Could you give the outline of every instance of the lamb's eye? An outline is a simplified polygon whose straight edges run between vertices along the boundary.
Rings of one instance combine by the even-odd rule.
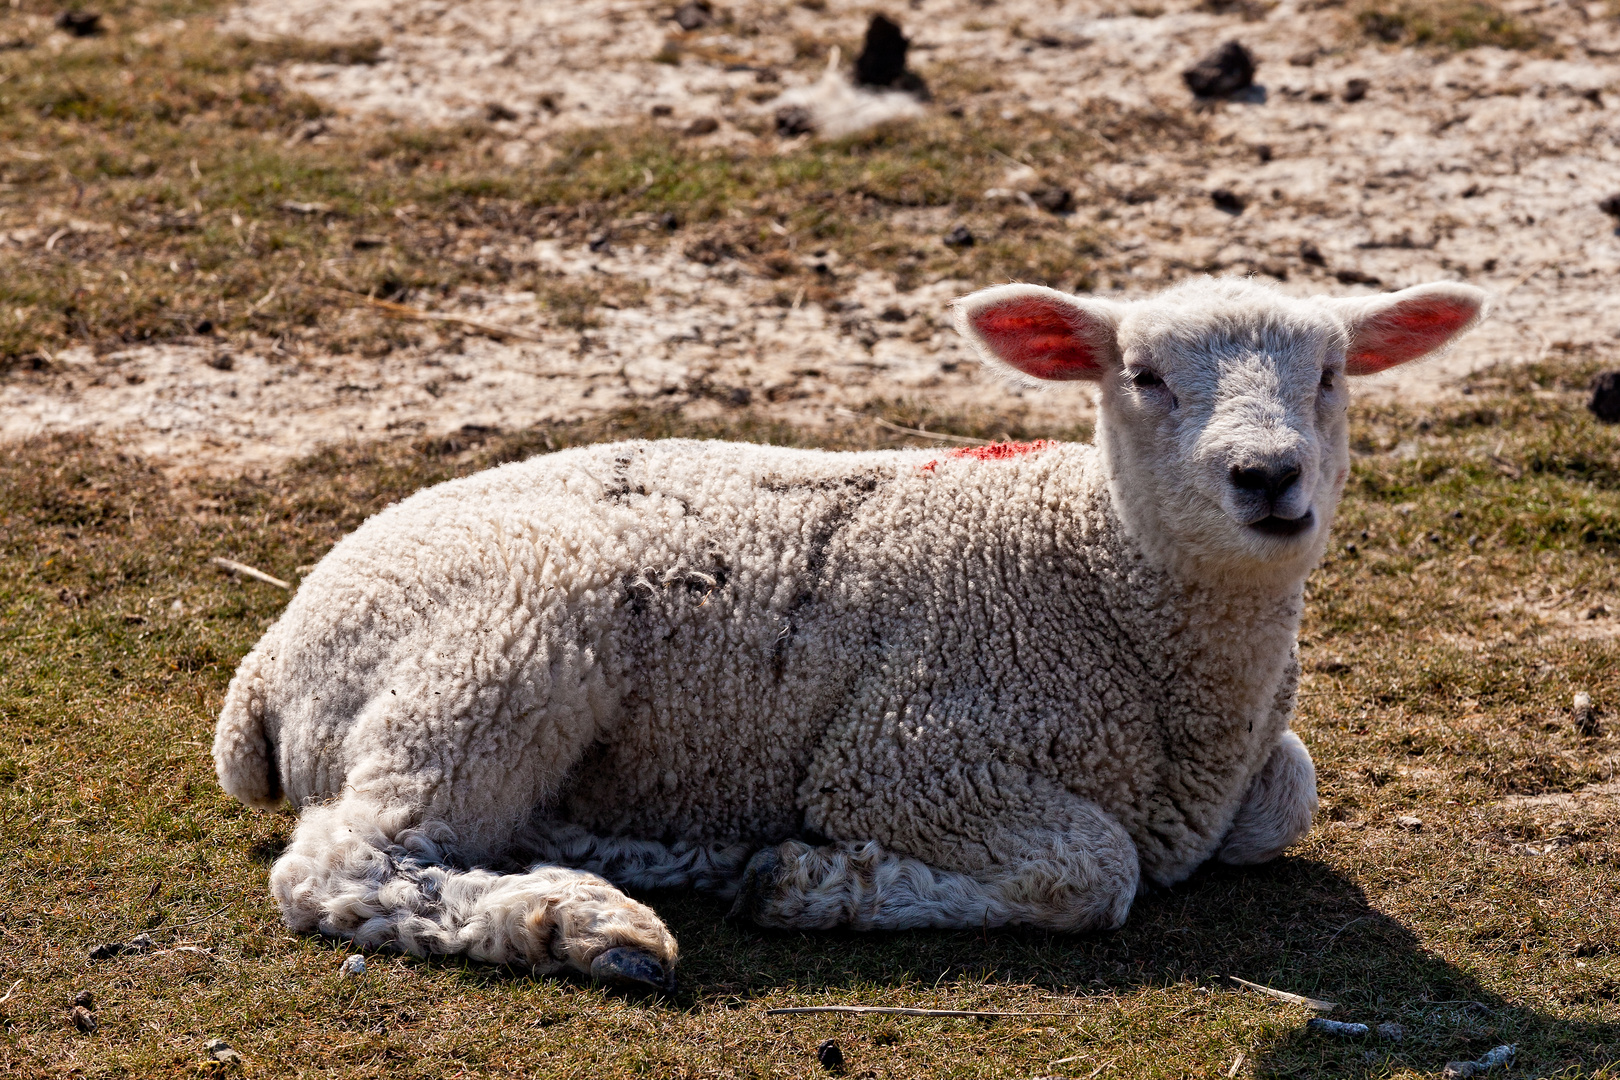
[[[1330,368],[1329,370],[1323,370],[1320,381],[1320,388],[1324,391],[1329,391],[1333,390],[1336,384],[1336,375]]]
[[[1134,386],[1141,388],[1160,387],[1164,385],[1164,380],[1156,373],[1147,369],[1139,369],[1132,372],[1128,376]]]

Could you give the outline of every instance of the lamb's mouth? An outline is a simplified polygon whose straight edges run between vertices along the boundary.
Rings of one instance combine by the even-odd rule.
[[[1281,537],[1293,537],[1311,528],[1314,523],[1314,511],[1309,509],[1298,518],[1289,519],[1271,515],[1250,523],[1250,527],[1268,536]]]

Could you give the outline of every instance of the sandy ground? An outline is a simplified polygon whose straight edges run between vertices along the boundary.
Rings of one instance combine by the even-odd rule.
[[[1172,153],[1123,158],[1072,179],[1080,208],[1068,220],[1106,238],[1098,291],[1130,299],[1196,272],[1265,274],[1293,293],[1354,293],[1450,277],[1483,285],[1498,297],[1492,323],[1442,360],[1363,383],[1364,389],[1419,400],[1453,392],[1459,376],[1492,362],[1535,360],[1554,353],[1620,355],[1620,236],[1596,203],[1620,187],[1620,26],[1603,4],[1506,4],[1550,36],[1561,56],[1477,49],[1459,54],[1344,44],[1342,13],[1287,0],[1254,22],[1177,5],[1151,17],[1090,0],[915,0],[891,11],[911,35],[916,69],[995,72],[1002,86],[973,98],[971,108],[1008,120],[1039,110],[1083,127],[1098,98],[1133,107],[1190,103],[1179,73],[1217,43],[1235,36],[1259,56],[1258,88],[1245,99],[1212,107],[1214,165],[1192,167]],[[654,254],[632,245],[599,254],[540,238],[521,256],[588,281],[623,275],[647,282],[646,305],[602,312],[602,326],[581,332],[546,329],[529,295],[464,295],[459,311],[532,329],[542,343],[445,334],[379,359],[247,352],[219,371],[197,347],[144,348],[110,358],[64,353],[64,374],[0,383],[0,437],[63,429],[98,429],[160,458],[224,468],[273,463],[330,441],[451,432],[465,425],[512,428],[638,403],[673,403],[698,414],[748,402],[800,422],[826,421],[875,399],[913,398],[940,407],[999,407],[1057,421],[1090,411],[1084,390],[1024,393],[984,377],[948,328],[946,302],[981,283],[942,280],[902,293],[882,274],[829,267],[846,298],[834,311],[809,301],[787,309],[772,300],[781,286],[737,262],[705,267],[672,248]],[[666,105],[673,125],[714,116],[714,142],[754,140],[738,123],[775,110],[762,88],[799,91],[819,74],[794,60],[794,41],[858,42],[870,4],[716,3],[721,22],[684,34],[669,17],[673,6],[621,0],[251,0],[226,22],[227,31],[333,40],[382,39],[385,59],[374,66],[290,65],[279,77],[363,120],[378,113],[446,123],[499,105],[516,118],[499,122],[508,161],[545,160],[550,137],[573,128],[638,120]],[[951,222],[937,213],[900,211],[892,227],[935,244]],[[1209,194],[1225,187],[1249,203],[1238,216],[1216,209]],[[682,46],[678,65],[653,61],[671,38]],[[1343,100],[1351,78],[1369,81],[1365,99]],[[1157,193],[1132,206],[1121,192]]]

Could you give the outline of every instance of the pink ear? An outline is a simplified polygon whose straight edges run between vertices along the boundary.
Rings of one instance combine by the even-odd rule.
[[[1414,287],[1388,295],[1335,302],[1350,331],[1346,369],[1349,375],[1369,375],[1418,358],[1443,348],[1484,317],[1487,294],[1474,287],[1446,282]]]
[[[1117,324],[1112,312],[1100,301],[1084,302],[1057,291],[1034,285],[1006,285],[984,290],[958,302],[957,327],[988,358],[1005,364],[1025,375],[1048,381],[1098,380],[1118,361]]]

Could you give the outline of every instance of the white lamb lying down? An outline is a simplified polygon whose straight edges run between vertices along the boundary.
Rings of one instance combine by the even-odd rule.
[[[1321,555],[1347,473],[1346,376],[1372,373],[1441,349],[1482,317],[1482,292],[1446,282],[1368,298],[1298,300],[1246,281],[1204,279],[1128,304],[1017,284],[983,290],[958,303],[958,326],[987,358],[1036,379],[1095,381],[1101,404],[1095,445],[1012,444],[965,451],[816,452],[715,442],[631,442],[561,451],[433,487],[375,516],[326,555],[232,680],[213,749],[223,787],[257,807],[291,800],[301,818],[270,879],[288,924],[369,945],[582,972],[623,984],[671,987],[678,946],[654,912],[618,888],[692,885],[736,897],[734,911],[766,926],[896,928],[1028,925],[1072,932],[1120,926],[1143,879],[1170,886],[1210,859],[1245,865],[1272,859],[1308,830],[1316,803],[1313,763],[1292,731],[1303,580]]]

